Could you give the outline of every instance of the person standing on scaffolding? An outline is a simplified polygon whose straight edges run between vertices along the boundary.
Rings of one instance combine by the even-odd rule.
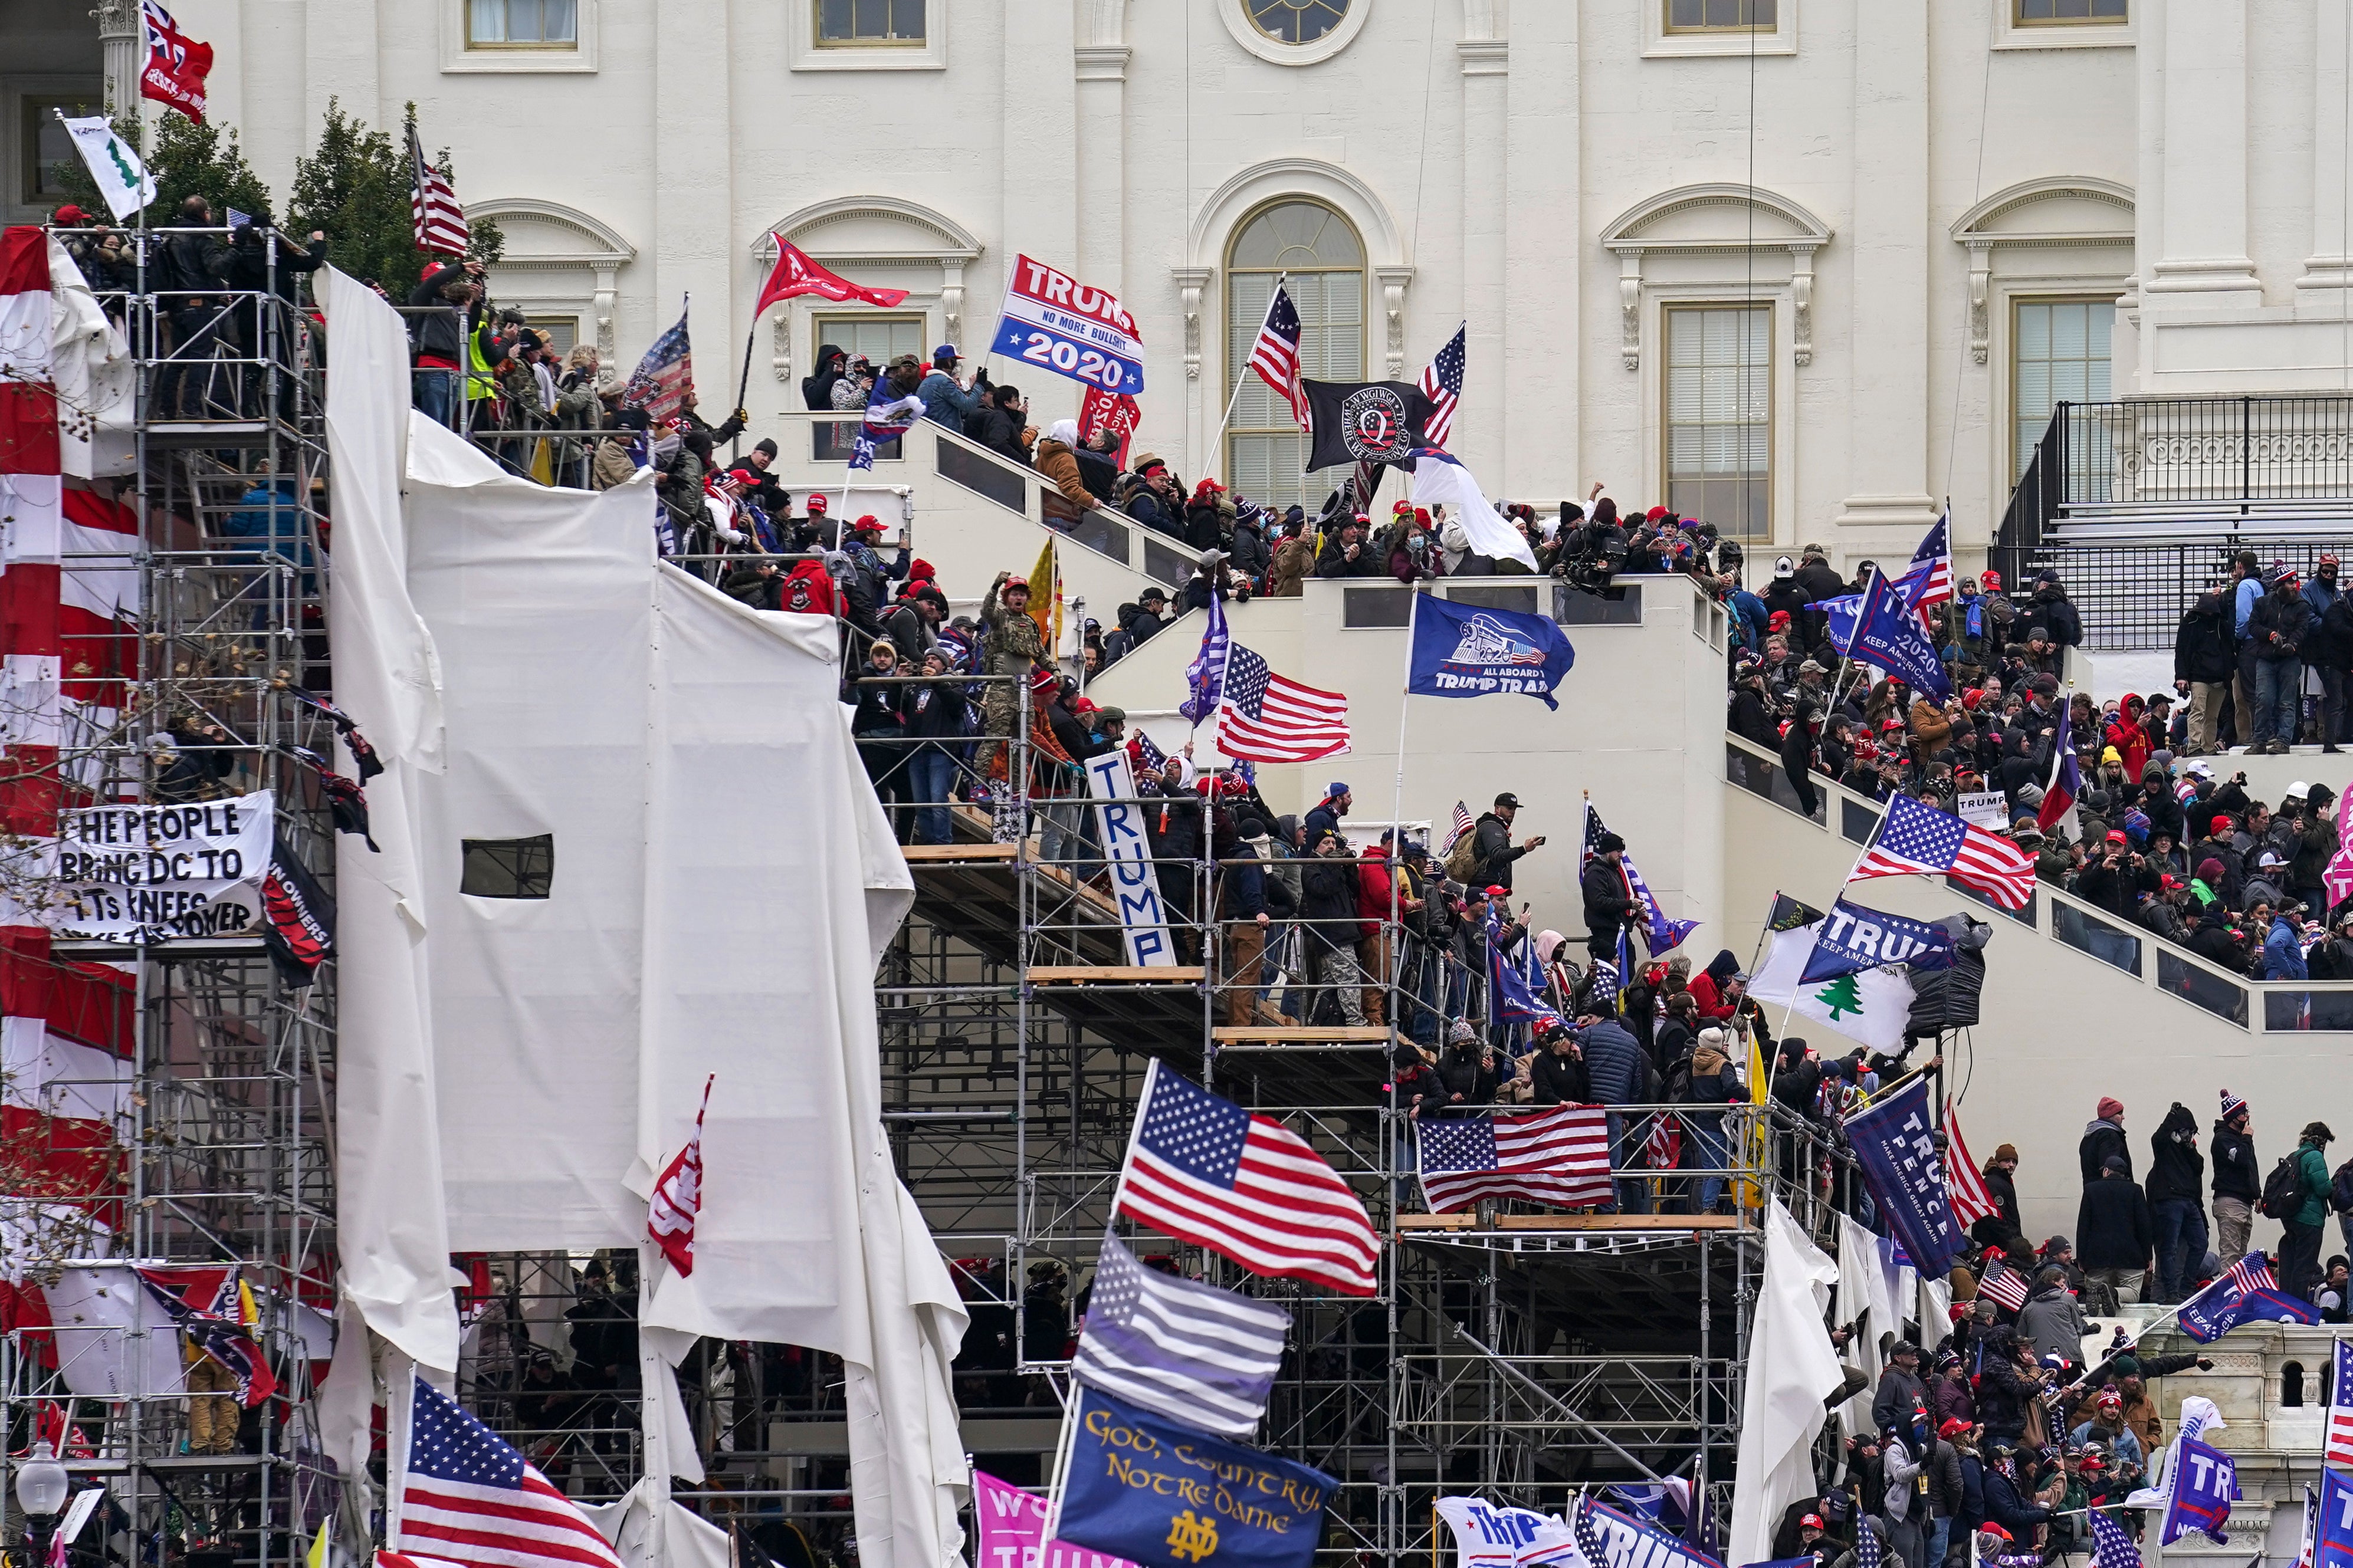
[[[982,609],[984,673],[993,679],[984,697],[984,732],[986,736],[975,766],[983,779],[1003,776],[1008,795],[1015,794],[1003,743],[1018,733],[1018,713],[1033,668],[1048,657],[1042,631],[1028,610],[1029,588],[1025,580],[1000,571],[984,600]]]

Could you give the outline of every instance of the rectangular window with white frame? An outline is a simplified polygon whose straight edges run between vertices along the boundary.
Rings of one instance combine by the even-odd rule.
[[[861,356],[871,361],[878,373],[900,354],[913,354],[928,363],[928,352],[923,342],[925,318],[920,315],[892,316],[871,312],[853,315],[820,316],[814,319],[814,342],[820,346],[828,344],[844,350],[852,362]]]
[[[578,41],[576,0],[467,0],[467,47],[470,49],[575,49]]]
[[[2100,403],[2111,398],[2111,340],[2115,313],[2114,298],[2091,299],[2019,299],[2012,303],[2011,375],[2013,440],[2013,482],[2023,474],[2059,404]]]
[[[1665,30],[1670,33],[1773,31],[1778,24],[1778,0],[1662,0],[1665,7]]]
[[[1773,308],[1770,304],[1668,305],[1662,314],[1662,415],[1665,504],[1681,516],[1715,523],[1725,538],[1767,539],[1771,533],[1772,362]]]
[[[926,0],[818,0],[815,8],[815,44],[819,47],[923,47],[927,41]]]
[[[2086,25],[2124,25],[2129,21],[2128,0],[2010,0],[2012,25],[2018,26],[2082,26]]]

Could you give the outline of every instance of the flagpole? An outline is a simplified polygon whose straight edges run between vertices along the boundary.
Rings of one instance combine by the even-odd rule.
[[[1249,377],[1249,366],[1246,361],[1240,374],[1236,376],[1235,384],[1212,442],[1211,450],[1217,456],[1214,463],[1205,461],[1205,468],[1222,476],[1225,471],[1222,450],[1222,439],[1229,425],[1241,389]],[[1273,293],[1281,293],[1284,288],[1288,276],[1287,270],[1278,274]],[[1273,297],[1271,293],[1267,313],[1271,315]],[[1261,329],[1263,333],[1266,317],[1262,317]]]
[[[1396,979],[1401,968],[1400,894],[1398,883],[1406,837],[1401,819],[1402,791],[1406,769],[1406,751],[1414,640],[1421,593],[1409,584],[1406,590],[1410,596],[1403,672],[1400,686],[1399,712],[1391,817],[1391,853],[1385,871],[1389,886],[1389,909],[1383,945],[1389,951],[1383,983],[1388,992],[1388,1023],[1392,1033],[1402,1032],[1401,999]]]

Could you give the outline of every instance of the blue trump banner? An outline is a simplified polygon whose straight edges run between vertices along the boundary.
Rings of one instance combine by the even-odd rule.
[[[1866,1184],[1881,1214],[1924,1276],[1947,1275],[1961,1250],[1961,1233],[1949,1206],[1942,1156],[1936,1145],[1926,1079],[1919,1078],[1848,1118],[1843,1127]]]
[[[1536,697],[1549,708],[1558,709],[1553,692],[1574,664],[1575,651],[1557,626],[1546,616],[1453,605],[1430,595],[1416,595],[1409,692],[1458,698],[1516,692]]]
[[[2334,1468],[2324,1468],[2317,1505],[2311,1568],[2353,1568],[2353,1482]]]
[[[1952,934],[1939,925],[1874,910],[1841,897],[1817,927],[1815,946],[1800,976],[1800,984],[1813,984],[1881,965],[1902,963],[1926,968],[1950,967],[1955,960]]]
[[[1590,1507],[1588,1518],[1607,1562],[1591,1563],[1589,1568],[1724,1568],[1721,1561],[1675,1535],[1598,1502]]]
[[[2191,1437],[2180,1438],[2174,1465],[2172,1492],[2164,1521],[2161,1542],[2168,1546],[2194,1529],[2219,1544],[2229,1544],[2225,1529],[2232,1502],[2242,1498],[2236,1480],[2235,1464],[2230,1456]]]
[[[2183,1331],[2198,1342],[2210,1342],[2247,1321],[2268,1321],[2310,1324],[2318,1320],[2309,1304],[2281,1293],[2266,1255],[2252,1251],[2178,1309],[2178,1321]]]
[[[1319,1543],[1324,1506],[1338,1482],[1322,1472],[1147,1414],[1098,1390],[1074,1390],[1071,1454],[1055,1534],[1060,1540],[1124,1557],[1145,1568],[1195,1568],[1214,1562],[1218,1568],[1308,1568]]]
[[[1917,617],[1890,581],[1874,568],[1862,592],[1850,649],[1851,658],[1883,668],[1915,688],[1941,700],[1950,698],[1953,686]]]

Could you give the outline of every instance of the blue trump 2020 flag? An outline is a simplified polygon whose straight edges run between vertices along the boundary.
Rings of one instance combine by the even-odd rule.
[[[1917,617],[1884,574],[1874,568],[1862,594],[1849,653],[1852,658],[1883,668],[1915,688],[1944,700],[1951,696],[1952,684]]]
[[[2198,1342],[2210,1342],[2246,1321],[2268,1321],[2313,1324],[2318,1318],[2307,1303],[2281,1292],[2266,1254],[2251,1251],[2178,1309],[2178,1321],[2182,1331]]]
[[[1409,692],[1458,698],[1514,692],[1535,696],[1555,710],[1559,706],[1552,694],[1574,663],[1574,649],[1556,624],[1546,616],[1453,605],[1430,595],[1416,595]]]
[[[2169,1545],[2194,1529],[2219,1544],[2229,1543],[2225,1529],[2234,1501],[2242,1499],[2235,1476],[2235,1464],[2230,1456],[2193,1438],[2182,1437],[2178,1444],[2171,1491],[2161,1534],[2162,1544]]]
[[[2312,1568],[2353,1568],[2353,1482],[2333,1467],[2324,1467],[2315,1524]]]
[[[1178,710],[1189,723],[1198,726],[1216,711],[1221,700],[1231,647],[1231,637],[1221,598],[1212,593],[1207,614],[1207,623],[1200,648],[1187,672],[1188,695]]]
[[[1309,1568],[1320,1540],[1324,1506],[1338,1482],[1318,1470],[1163,1419],[1090,1387],[1074,1391],[1074,1435],[1056,1532],[1059,1540],[1129,1560],[1146,1568]]]
[[[1815,945],[1799,979],[1800,984],[1810,984],[1885,964],[1902,963],[1926,968],[1949,968],[1955,960],[1953,936],[1940,925],[1874,910],[1841,897],[1817,926]]]
[[[1935,1142],[1926,1079],[1917,1079],[1848,1118],[1843,1128],[1875,1205],[1925,1277],[1947,1275],[1961,1250],[1961,1232],[1948,1204],[1943,1160]]]

